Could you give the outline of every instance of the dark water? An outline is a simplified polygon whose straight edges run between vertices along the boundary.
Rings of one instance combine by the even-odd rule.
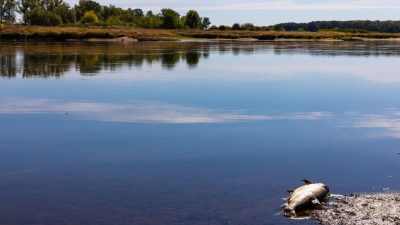
[[[0,225],[42,225],[47,224],[78,225],[134,225],[205,224],[228,225],[315,224],[312,220],[292,221],[277,215],[287,190],[300,185],[299,179],[306,178],[327,183],[333,193],[348,194],[355,192],[380,192],[384,189],[400,190],[400,46],[397,42],[337,43],[204,42],[185,43],[141,43],[128,45],[110,44],[19,44],[1,43],[0,49]]]

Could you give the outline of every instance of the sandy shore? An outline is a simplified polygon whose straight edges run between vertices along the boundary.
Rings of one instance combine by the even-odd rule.
[[[324,225],[400,225],[400,193],[382,193],[380,194],[364,194],[348,196],[337,196],[333,197],[326,210],[317,210],[313,212],[312,216]]]

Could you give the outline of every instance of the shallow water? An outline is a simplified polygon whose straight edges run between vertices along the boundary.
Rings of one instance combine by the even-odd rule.
[[[184,42],[180,43],[137,43],[133,44],[55,43],[1,43],[0,49],[0,224],[14,225],[71,224],[99,225],[136,224],[140,225],[203,224],[265,225],[276,224],[316,224],[308,220],[289,220],[277,215],[287,190],[302,184],[298,181],[303,178],[327,183],[332,193],[343,194],[400,190],[400,58],[400,45],[395,42]]]

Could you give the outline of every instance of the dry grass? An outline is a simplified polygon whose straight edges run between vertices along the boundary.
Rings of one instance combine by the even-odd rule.
[[[293,32],[271,31],[231,31],[209,30],[205,31],[199,30],[175,30],[149,29],[126,27],[86,27],[82,26],[68,27],[51,27],[35,26],[9,25],[0,27],[0,40],[7,41],[62,41],[70,39],[77,39],[79,40],[92,38],[105,39],[109,39],[121,37],[127,37],[137,39],[141,41],[164,40],[175,40],[191,38],[214,39],[220,38],[225,39],[253,38],[260,40],[291,39],[307,39],[311,40],[326,39],[349,40],[364,38],[384,39],[387,38],[400,38],[400,34],[374,33],[351,33],[332,31],[308,32]]]
[[[0,30],[0,40],[15,40],[19,41],[23,40],[30,41],[61,41],[71,39],[86,39],[93,38],[108,39],[122,37],[134,38],[140,40],[167,40],[176,38],[177,36],[168,31],[162,30],[133,28],[129,27],[54,27],[32,26],[6,26]]]
[[[248,38],[252,38],[260,40],[290,39],[328,39],[347,40],[351,40],[359,38],[375,38],[379,39],[390,38],[400,38],[400,34],[376,33],[351,33],[331,31],[309,32],[295,32],[273,31],[236,31],[228,30],[230,31],[210,30],[206,31],[190,30],[184,30],[176,32],[178,35],[196,38],[225,38],[229,39]]]

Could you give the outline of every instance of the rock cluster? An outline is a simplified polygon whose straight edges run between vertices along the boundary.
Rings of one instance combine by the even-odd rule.
[[[382,193],[380,194],[365,194],[346,196],[337,196],[333,197],[327,208],[324,210],[317,210],[312,213],[312,216],[324,225],[400,225],[400,193]]]

